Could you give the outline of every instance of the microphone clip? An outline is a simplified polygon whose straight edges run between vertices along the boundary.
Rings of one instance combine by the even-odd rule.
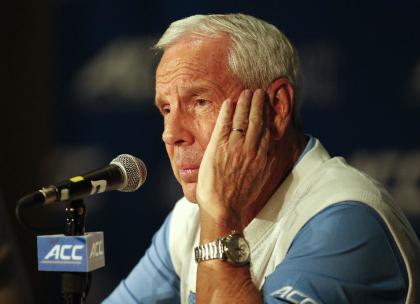
[[[59,198],[59,193],[57,187],[53,185],[49,185],[51,186],[44,187],[40,190],[39,191],[44,197],[44,205],[55,203]]]

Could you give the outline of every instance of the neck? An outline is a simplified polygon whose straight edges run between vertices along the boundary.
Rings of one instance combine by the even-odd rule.
[[[264,207],[270,198],[282,183],[290,172],[293,166],[305,148],[307,141],[303,133],[291,127],[279,141],[274,142],[273,148],[269,151],[267,164],[274,163],[269,170],[271,171],[270,175],[255,202],[251,204],[244,214],[242,221],[244,227],[248,225]]]

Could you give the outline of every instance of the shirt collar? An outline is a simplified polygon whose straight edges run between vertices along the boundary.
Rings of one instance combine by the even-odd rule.
[[[315,146],[316,141],[314,137],[310,135],[306,135],[306,136],[308,139],[307,143],[303,151],[297,160],[294,165],[295,166],[300,162],[305,155],[306,154]]]

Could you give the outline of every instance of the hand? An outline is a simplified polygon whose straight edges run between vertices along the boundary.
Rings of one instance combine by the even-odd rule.
[[[245,89],[241,94],[235,108],[235,102],[227,100],[223,103],[210,140],[201,162],[196,193],[197,201],[200,207],[200,212],[210,216],[215,224],[229,223],[236,226],[235,229],[242,229],[246,223],[241,222],[249,206],[256,200],[270,173],[270,167],[268,157],[268,153],[270,138],[270,105],[267,100],[266,94],[263,90],[259,89],[254,92]],[[243,129],[243,132],[231,130],[232,128]]]

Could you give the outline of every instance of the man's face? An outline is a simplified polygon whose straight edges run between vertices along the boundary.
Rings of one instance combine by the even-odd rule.
[[[242,89],[240,83],[227,69],[227,56],[230,39],[226,36],[221,38],[203,38],[199,40],[183,39],[167,49],[164,53],[156,72],[156,103],[164,118],[164,129],[162,137],[166,147],[174,174],[183,189],[184,194],[190,202],[196,202],[196,187],[200,165],[203,155],[211,136],[222,102],[229,98],[236,101]]]

